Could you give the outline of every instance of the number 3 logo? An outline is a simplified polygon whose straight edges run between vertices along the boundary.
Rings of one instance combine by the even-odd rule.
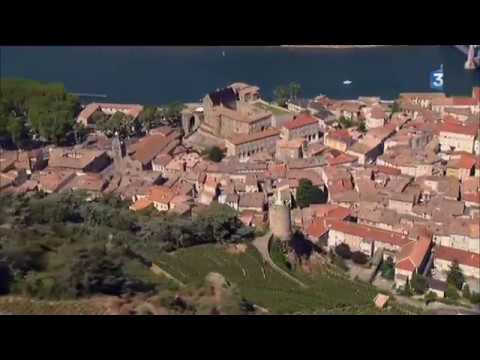
[[[443,78],[443,73],[434,73],[434,80],[433,85],[436,87],[442,87],[444,83]]]

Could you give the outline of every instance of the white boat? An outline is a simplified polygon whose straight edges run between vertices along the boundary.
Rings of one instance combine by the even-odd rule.
[[[352,84],[352,81],[348,80],[347,80],[343,81],[344,86],[345,85],[349,85]]]

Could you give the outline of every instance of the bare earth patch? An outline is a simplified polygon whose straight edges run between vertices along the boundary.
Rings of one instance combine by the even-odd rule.
[[[245,244],[230,244],[232,245],[228,245],[226,251],[231,254],[237,255],[245,253],[247,250],[247,245]]]

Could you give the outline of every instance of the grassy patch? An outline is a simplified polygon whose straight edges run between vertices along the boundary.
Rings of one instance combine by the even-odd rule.
[[[372,301],[377,291],[372,285],[349,281],[343,276],[334,272],[307,274],[297,271],[292,271],[293,275],[308,284],[309,288],[303,289],[264,264],[258,252],[250,246],[244,254],[229,254],[220,246],[208,244],[179,250],[171,254],[162,254],[156,258],[157,264],[185,283],[200,283],[209,272],[220,272],[228,281],[237,285],[242,295],[251,301],[267,309],[274,314],[408,314],[400,306],[396,306],[389,310],[380,311],[375,308]]]
[[[272,112],[273,115],[278,116],[286,115],[290,114],[290,112],[286,110],[280,109],[276,107],[271,106],[263,103],[255,103],[255,106],[263,110]]]
[[[91,303],[86,300],[72,301],[48,301],[34,300],[18,297],[6,297],[0,297],[0,313],[14,314],[17,315],[101,315],[106,310]]]

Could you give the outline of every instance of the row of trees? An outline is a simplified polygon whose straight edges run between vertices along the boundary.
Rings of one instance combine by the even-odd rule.
[[[37,139],[56,144],[63,144],[73,133],[77,142],[83,141],[87,133],[86,129],[76,123],[75,119],[80,110],[80,105],[78,97],[68,94],[62,84],[51,84],[25,79],[2,79],[0,83],[0,137],[4,137],[19,147],[26,145],[29,141]],[[117,133],[124,137],[131,136],[142,132],[146,133],[152,128],[162,125],[178,126],[181,120],[181,112],[185,106],[180,102],[171,102],[160,109],[154,106],[146,106],[139,118],[134,121],[131,117],[119,112],[109,117],[101,112],[93,114],[94,120],[100,130],[111,136]]]
[[[293,82],[289,83],[291,84],[285,85],[281,85],[275,88],[274,93],[275,100],[279,106],[286,107],[286,103],[289,101],[296,100],[301,93],[302,89],[300,84]]]
[[[78,98],[68,94],[62,84],[46,84],[31,80],[17,79],[1,79],[0,86],[0,127],[0,136],[6,137],[18,146],[22,146],[26,141],[36,138],[40,138],[46,141],[58,144],[64,142],[75,124],[74,118],[80,108]]]
[[[31,197],[2,195],[0,199],[0,210],[12,228],[0,228],[0,293],[20,293],[43,298],[75,298],[99,293],[117,295],[132,292],[143,292],[152,290],[159,284],[152,284],[147,267],[162,252],[205,243],[227,243],[251,240],[254,232],[239,221],[234,210],[224,205],[215,204],[205,209],[193,219],[168,214],[151,216],[147,213],[135,213],[130,211],[127,204],[114,196],[110,196],[87,202],[86,195],[81,192],[47,195],[39,193]],[[131,269],[144,269],[143,273]]]

